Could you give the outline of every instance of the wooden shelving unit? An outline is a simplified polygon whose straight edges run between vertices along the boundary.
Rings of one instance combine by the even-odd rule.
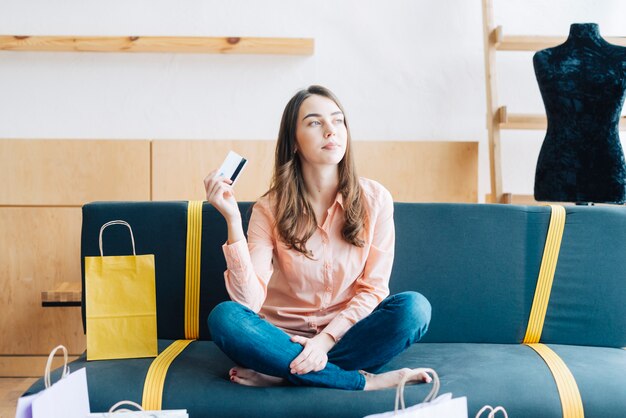
[[[4,35],[0,38],[0,50],[7,51],[102,52],[163,52],[186,53],[241,54],[313,55],[314,51],[314,38],[274,38],[252,37],[173,37],[121,36],[117,37],[103,36],[88,37],[82,36],[32,36]]]
[[[482,0],[483,14],[483,23],[487,109],[487,121],[490,167],[491,192],[486,201],[493,203],[511,203],[517,200],[525,203],[534,202],[533,196],[521,195],[519,199],[509,193],[504,193],[502,185],[500,131],[505,130],[545,130],[547,126],[546,116],[538,114],[521,114],[509,113],[506,106],[500,105],[497,97],[496,52],[501,51],[536,51],[556,46],[564,42],[568,37],[548,36],[526,36],[504,35],[502,27],[494,25],[493,0]],[[626,37],[606,37],[607,41],[615,45],[626,46]],[[621,117],[620,122],[620,130],[626,130],[626,117]]]

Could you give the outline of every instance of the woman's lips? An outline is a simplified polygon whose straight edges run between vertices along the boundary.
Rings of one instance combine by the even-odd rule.
[[[339,145],[335,143],[329,143],[323,147],[322,148],[322,149],[329,150],[334,150],[340,147],[339,146]]]

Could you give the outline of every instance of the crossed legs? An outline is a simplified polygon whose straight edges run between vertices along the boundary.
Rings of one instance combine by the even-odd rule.
[[[261,386],[276,384],[288,384],[338,388],[352,390],[373,389],[394,386],[409,369],[403,369],[381,374],[374,374],[394,357],[422,338],[427,330],[431,313],[430,303],[417,292],[403,292],[386,298],[371,314],[353,326],[333,348],[328,354],[328,364],[323,370],[300,375],[290,373],[289,363],[302,351],[302,346],[291,341],[288,334],[261,318],[251,310],[235,302],[224,302],[215,307],[209,317],[209,327],[214,341],[222,351],[239,366],[230,370],[231,379],[237,383]],[[424,375],[420,380],[428,380]]]

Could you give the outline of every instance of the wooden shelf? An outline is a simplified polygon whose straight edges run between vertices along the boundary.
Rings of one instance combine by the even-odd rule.
[[[563,43],[568,38],[561,36],[544,36],[512,35],[503,35],[502,26],[498,26],[493,32],[492,36],[495,42],[496,49],[500,51],[536,51],[556,46]],[[612,44],[626,47],[626,37],[606,37],[605,40]]]
[[[507,129],[512,130],[516,129],[531,130],[547,130],[547,120],[544,115],[530,114],[510,114],[504,119],[500,119],[500,129]]]
[[[487,203],[499,203],[519,205],[528,205],[543,206],[552,204],[556,205],[569,206],[576,206],[575,202],[558,202],[536,201],[533,195],[521,194],[507,193],[503,193],[501,200],[497,202],[494,201],[491,194],[487,194],[485,197]],[[602,206],[615,207],[626,206],[621,204],[597,203],[593,203],[594,206]]]
[[[250,37],[150,37],[136,36],[114,37],[40,36],[23,36],[5,35],[0,37],[0,50],[9,51],[51,51],[82,52],[150,52],[201,53],[230,54],[268,54],[291,55],[312,55],[314,51],[314,38],[272,38]]]
[[[493,194],[485,194],[485,202],[488,203],[514,204],[519,205],[543,205],[547,203],[543,202],[538,202],[535,200],[533,195],[527,195],[507,193],[503,193],[499,199],[494,199]]]
[[[506,106],[503,106],[498,109],[497,116],[500,128],[500,129],[519,130],[547,130],[547,120],[545,115],[535,114],[508,114]],[[620,119],[619,128],[621,130],[626,130],[626,116],[622,116]]]
[[[82,297],[81,284],[80,282],[63,282],[56,288],[54,290],[41,292],[42,307],[58,307],[81,306]]]

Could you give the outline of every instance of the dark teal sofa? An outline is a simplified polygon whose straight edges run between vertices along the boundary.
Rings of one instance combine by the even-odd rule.
[[[540,355],[522,342],[527,329],[551,214],[549,207],[474,204],[435,204],[395,203],[396,251],[390,291],[419,290],[433,305],[431,326],[424,340],[397,357],[388,367],[431,367],[438,371],[441,381],[441,391],[467,397],[471,418],[485,404],[505,406],[510,417],[564,417],[561,400],[553,375]],[[561,359],[574,377],[586,417],[626,417],[626,344],[626,207],[566,207],[567,217],[541,339]],[[199,320],[199,340],[192,342],[171,364],[163,387],[163,409],[187,408],[191,417],[357,417],[393,409],[395,391],[353,392],[329,389],[294,387],[253,388],[236,385],[227,379],[227,371],[234,365],[213,343],[205,321],[214,305],[228,299],[223,280],[225,263],[221,247],[227,235],[223,218],[206,202],[202,210],[201,274]],[[156,266],[157,315],[160,352],[176,339],[184,339],[185,277],[188,202],[98,202],[83,206],[82,257],[99,255],[98,234],[101,224],[114,219],[124,219],[133,227],[138,254],[154,254]],[[119,400],[128,399],[141,403],[145,378],[152,359],[139,359],[87,362],[84,355],[70,365],[72,370],[86,366],[92,411],[104,411]],[[105,255],[132,253],[125,227],[110,227],[106,232]],[[421,401],[431,387],[423,384],[405,388],[409,405]],[[242,213],[250,215],[250,203],[241,203]],[[42,390],[41,380],[30,388],[29,393]]]

